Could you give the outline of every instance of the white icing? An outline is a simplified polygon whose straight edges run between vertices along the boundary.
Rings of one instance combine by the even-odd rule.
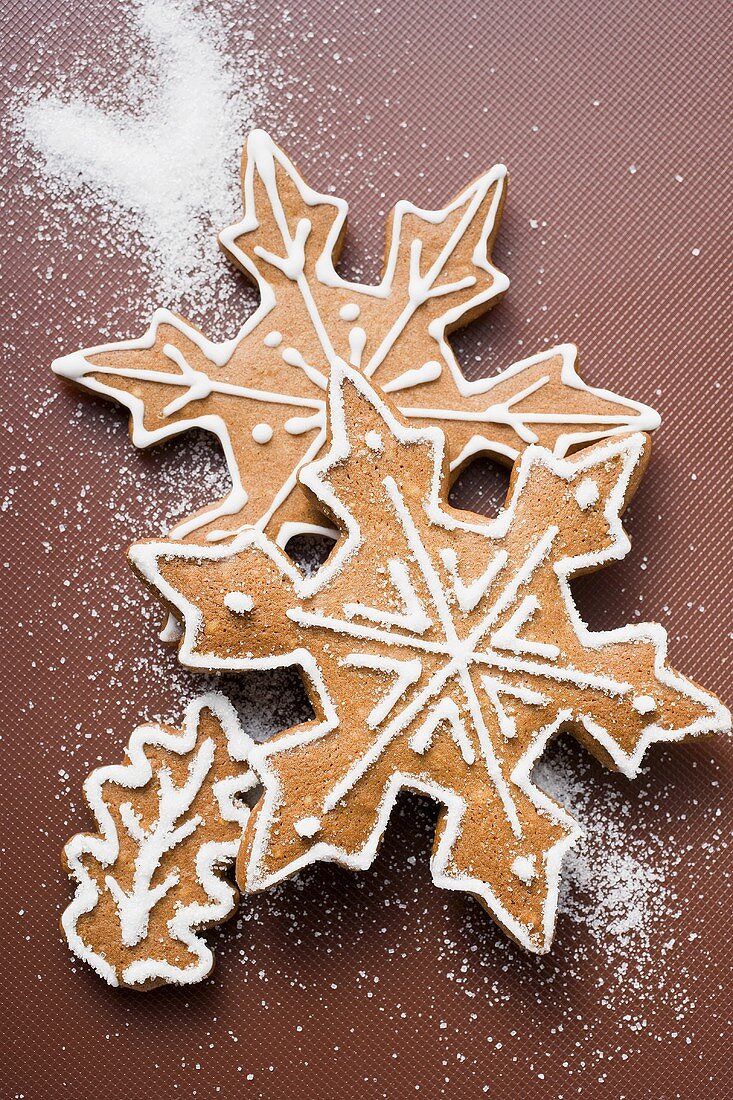
[[[155,345],[159,326],[164,325],[178,329],[186,339],[193,342],[213,365],[220,366],[227,362],[240,339],[255,327],[271,307],[264,304],[247,321],[236,340],[214,344],[176,315],[162,308],[156,311],[149,329],[141,338],[87,349],[54,361],[53,368],[57,374],[83,384],[89,391],[112,397],[128,408],[132,422],[132,439],[136,447],[144,448],[161,442],[191,428],[199,428],[219,438],[233,487],[225,499],[180,523],[170,533],[170,537],[181,539],[216,518],[239,513],[248,500],[226,422],[218,415],[203,414],[197,417],[175,421],[152,431],[145,426],[145,403],[136,393],[119,391],[102,378],[126,377],[184,387],[188,391],[200,372],[182,370],[174,374],[142,369],[114,368],[93,364],[86,358],[112,351],[145,349]],[[210,391],[262,402],[289,405],[298,409],[324,410],[323,400],[233,385],[209,378]],[[266,521],[292,490],[297,475],[295,471],[278,495],[276,505],[270,509]],[[231,537],[232,531],[207,533],[207,541]],[[308,462],[317,452],[325,437],[323,433],[317,449],[310,448],[303,460]]]
[[[295,236],[287,240],[287,255],[283,258],[260,246],[255,246],[254,251],[256,255],[281,271],[292,281],[297,281],[304,277],[305,261],[305,245],[312,229],[312,224],[308,218],[298,220]]]
[[[363,351],[367,340],[367,333],[363,328],[356,326],[350,330],[349,336],[350,364],[358,368],[361,364]]]
[[[550,383],[550,375],[541,376],[503,402],[489,403],[484,411],[422,407],[400,408],[404,416],[435,421],[456,421],[481,425],[499,424],[510,426],[523,446],[538,443],[538,437],[532,425],[551,425],[586,426],[584,430],[559,435],[552,452],[561,458],[574,448],[604,438],[636,431],[652,431],[660,425],[659,415],[648,406],[619,396],[610,391],[587,385],[579,376],[576,369],[577,347],[565,343],[518,362],[496,376],[471,382],[458,378],[458,367],[453,373],[457,388],[463,397],[485,394],[541,364],[550,362],[560,356],[562,361],[560,380],[564,386],[619,406],[619,414],[567,413],[563,411],[542,412],[522,411],[521,403]],[[489,453],[515,460],[524,448],[500,445],[480,431],[472,437],[450,466],[455,469],[479,453]],[[452,355],[446,341],[443,348],[445,356]]]
[[[285,522],[280,526],[276,540],[276,544],[279,548],[284,549],[292,538],[302,535],[310,535],[321,536],[335,540],[339,537],[339,530],[318,525],[301,522]]]
[[[271,425],[265,422],[260,422],[253,427],[252,432],[252,437],[255,442],[261,445],[269,443],[273,436],[273,429]]]
[[[541,693],[516,685],[505,682],[493,676],[481,675],[481,681],[485,691],[493,705],[496,713],[500,731],[503,736],[510,739],[516,736],[516,721],[506,710],[502,701],[502,696],[507,695],[515,698],[528,705],[535,706],[544,706],[550,704],[550,699]]]
[[[641,695],[632,699],[632,706],[639,714],[644,715],[655,711],[657,706],[655,699],[649,695]]]
[[[348,322],[352,322],[358,319],[360,312],[360,308],[358,304],[354,303],[346,303],[340,307],[339,314],[341,320]]]
[[[458,603],[459,608],[465,613],[472,611],[478,604],[491,587],[498,574],[506,564],[508,557],[507,551],[498,550],[483,573],[467,586],[459,576],[457,554],[453,548],[446,548],[440,551],[440,557],[450,577],[452,584],[452,589]]]
[[[580,508],[585,510],[593,506],[598,501],[599,493],[598,483],[593,478],[585,478],[580,483],[575,490],[574,496]]]
[[[415,387],[438,379],[442,372],[442,365],[436,361],[428,361],[422,367],[407,371],[385,384],[382,388],[385,393],[391,393]]]
[[[187,779],[181,787],[176,787],[169,769],[163,766],[158,773],[159,793],[159,809],[157,821],[146,831],[128,803],[120,807],[121,818],[130,836],[138,845],[131,888],[126,891],[111,874],[106,876],[105,883],[116,904],[120,924],[122,944],[135,947],[147,934],[150,913],[155,906],[179,880],[179,872],[173,871],[160,883],[153,888],[152,881],[164,854],[173,849],[194,832],[202,822],[200,815],[194,815],[183,821],[180,820],[189,810],[207,777],[214,760],[215,744],[210,738],[202,743],[189,765]]]
[[[227,593],[224,597],[224,605],[231,611],[236,614],[246,614],[252,611],[254,606],[254,600],[251,596],[243,592],[233,592]]]
[[[130,739],[127,764],[103,767],[90,774],[84,785],[85,796],[99,825],[99,835],[77,834],[66,844],[65,859],[78,884],[74,898],[62,915],[62,926],[71,950],[95,969],[110,985],[142,983],[157,979],[184,985],[205,978],[214,963],[211,950],[196,930],[227,918],[236,899],[233,887],[219,875],[222,867],[235,859],[239,844],[213,842],[201,845],[196,860],[196,874],[209,899],[207,904],[192,903],[180,906],[167,926],[172,937],[185,944],[195,960],[188,966],[178,966],[159,958],[139,959],[119,974],[112,965],[85,942],[77,927],[79,918],[93,910],[99,901],[99,887],[84,865],[89,856],[103,866],[113,866],[121,851],[117,824],[104,799],[104,788],[111,783],[132,790],[145,786],[152,779],[152,767],[144,749],[152,745],[180,755],[189,754],[196,744],[201,710],[211,710],[224,730],[232,761],[247,761],[252,741],[243,733],[232,705],[218,692],[201,695],[187,706],[182,732],[176,734],[156,725],[138,727]],[[139,846],[132,889],[125,892],[110,875],[107,882],[117,904],[124,943],[135,944],[144,937],[151,906],[173,885],[174,871],[158,886],[150,887],[160,857],[183,840],[196,818],[181,820],[211,766],[211,741],[205,740],[189,766],[187,781],[176,789],[166,768],[159,771],[161,812],[158,822],[146,830],[129,802],[119,808],[123,825]],[[236,796],[252,788],[257,782],[253,772],[249,771],[217,782],[214,791],[223,820],[236,822],[243,830],[250,811]]]
[[[392,222],[393,234],[383,280],[378,289],[385,298],[390,294],[395,273],[404,216],[408,214],[433,224],[440,224],[458,210],[464,211],[456,226],[436,258],[425,273],[421,272],[422,241],[418,239],[411,241],[407,303],[365,366],[364,372],[367,377],[374,375],[419,307],[429,299],[436,299],[475,285],[477,281],[474,275],[441,286],[438,281],[455,249],[476,217],[483,213],[486,198],[493,191],[493,197],[484,216],[483,226],[472,257],[474,266],[492,276],[488,286],[445,312],[432,322],[429,331],[442,347],[446,345],[445,334],[468,311],[502,294],[508,287],[508,278],[487,260],[487,241],[494,227],[505,184],[506,169],[499,165],[473,183],[446,208],[436,211],[426,211],[404,201],[396,205]],[[330,271],[324,281],[330,282]],[[445,361],[451,362],[451,352]]]
[[[323,429],[325,421],[322,411],[307,417],[294,417],[290,418],[285,422],[284,427],[286,432],[291,435],[297,436],[316,429]]]
[[[428,712],[428,716],[411,737],[409,743],[413,751],[419,754],[423,754],[430,748],[436,732],[439,727],[447,725],[451,735],[457,745],[466,764],[471,765],[475,763],[475,752],[463,722],[457,705],[453,699],[448,698],[442,700]]]
[[[402,602],[403,610],[397,613],[367,606],[358,602],[344,604],[344,612],[347,618],[361,617],[387,627],[400,626],[416,634],[422,634],[431,624],[431,620],[427,613],[424,605],[417,594],[405,563],[397,559],[391,559],[386,563],[389,577]]]
[[[367,725],[373,729],[382,723],[410,686],[418,681],[422,672],[422,665],[418,659],[404,660],[373,654],[353,653],[339,663],[346,666],[379,671],[396,676],[393,687],[372,710],[367,718]]]
[[[535,855],[527,857],[521,856],[516,857],[511,866],[511,870],[514,875],[527,885],[531,884],[536,877],[535,860]]]
[[[560,654],[559,648],[555,645],[534,641],[519,637],[519,632],[532,618],[539,607],[539,602],[533,594],[525,598],[501,628],[493,633],[491,637],[491,645],[496,648],[507,650],[520,654],[530,654],[546,658],[550,660],[556,660]]]
[[[302,370],[311,381],[319,388],[323,390],[327,389],[328,381],[325,375],[320,371],[306,362],[300,352],[293,347],[286,347],[281,353],[282,359],[289,365],[297,367]]]
[[[446,807],[440,839],[430,864],[436,884],[477,894],[517,940],[532,950],[547,950],[552,932],[562,857],[579,833],[569,817],[531,784],[531,769],[550,738],[572,718],[602,744],[617,767],[627,775],[635,775],[648,744],[726,727],[729,718],[719,702],[666,667],[666,633],[657,624],[634,624],[615,630],[590,632],[573,605],[569,577],[626,555],[630,544],[619,519],[629,481],[644,453],[645,439],[639,434],[615,440],[566,460],[538,447],[526,451],[515,477],[510,501],[494,519],[478,523],[443,510],[443,435],[434,428],[412,429],[398,422],[360,374],[340,363],[333,367],[330,394],[331,447],[328,453],[302,470],[301,479],[344,530],[337,548],[317,574],[305,579],[260,531],[241,532],[228,547],[206,548],[149,543],[134,547],[130,554],[141,573],[184,618],[185,634],[180,653],[185,663],[202,668],[270,668],[299,663],[310,682],[316,711],[322,720],[256,747],[257,768],[266,785],[247,874],[250,887],[261,889],[317,859],[333,859],[353,869],[370,866],[399,789],[405,785],[435,797]],[[321,737],[340,722],[313,653],[307,649],[309,626],[333,631],[356,640],[352,656],[359,657],[356,639],[377,641],[393,649],[395,658],[422,663],[421,654],[444,655],[438,670],[432,657],[429,674],[403,685],[383,713],[369,715],[378,725],[377,736],[323,799],[322,814],[330,813],[403,731],[434,722],[448,691],[459,692],[465,711],[446,720],[462,754],[467,744],[490,778],[521,850],[523,835],[512,792],[519,790],[567,832],[544,857],[546,889],[541,938],[536,941],[484,881],[448,869],[466,804],[455,791],[421,774],[393,774],[381,798],[377,820],[363,848],[354,854],[323,840],[274,875],[262,870],[269,821],[278,813],[279,786],[268,757]],[[304,629],[292,636],[301,642],[288,654],[275,658],[223,657],[197,649],[202,612],[171,587],[156,563],[167,555],[223,560],[254,546],[272,559],[293,587],[294,603],[323,591],[362,543],[362,531],[330,485],[329,471],[350,456],[352,442],[345,416],[342,387],[346,381],[370,403],[397,444],[420,445],[433,453],[434,475],[422,501],[428,521],[448,532],[470,531],[485,538],[494,578],[482,583],[486,604],[468,636],[458,636],[453,619],[458,561],[449,554],[440,556],[447,576],[432,562],[397,483],[389,475],[383,479],[384,503],[401,529],[408,548],[409,560],[390,559],[389,576],[404,608],[399,612],[361,604],[346,604],[342,614],[327,615],[293,605],[287,618]],[[549,704],[545,695],[523,685],[537,676],[602,692],[621,700],[633,694],[631,684],[562,664],[556,647],[526,641],[519,632],[540,608],[525,590],[538,568],[546,568],[559,530],[551,524],[539,531],[509,575],[502,577],[495,543],[508,533],[531,473],[541,466],[571,486],[607,467],[615,459],[620,473],[602,506],[609,533],[599,548],[552,560],[561,598],[579,645],[590,651],[618,642],[645,642],[655,649],[655,678],[700,703],[706,712],[683,729],[666,729],[653,722],[644,727],[631,754],[589,715],[566,709],[553,713],[518,759],[507,782],[498,764],[496,735],[512,736],[511,713],[502,702],[505,695],[538,709]],[[491,729],[486,725],[471,675],[471,666],[481,669],[482,689],[493,702]],[[420,636],[426,617],[439,624],[439,641]],[[523,684],[515,685],[503,677],[520,672]],[[373,669],[376,676],[387,675],[387,667]]]
[[[294,828],[297,834],[303,838],[309,838],[313,836],[320,830],[321,824],[318,818],[314,816],[310,816],[301,819],[294,823]]]
[[[376,453],[381,453],[384,448],[383,439],[379,432],[374,430],[370,430],[365,433],[364,441],[367,447]]]
[[[263,341],[264,345],[270,348],[277,348],[282,343],[283,339],[282,333],[276,330],[272,330],[264,337]]]
[[[204,400],[210,395],[213,389],[213,384],[208,374],[191,368],[181,351],[171,344],[165,344],[162,352],[181,369],[181,384],[188,387],[185,393],[169,403],[162,410],[164,416],[171,416],[184,407],[191,401]]]

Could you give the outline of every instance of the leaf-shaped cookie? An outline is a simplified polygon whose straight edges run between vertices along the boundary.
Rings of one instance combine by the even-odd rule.
[[[233,862],[250,809],[242,799],[258,782],[247,763],[251,745],[227,699],[215,692],[195,699],[187,708],[182,732],[157,725],[140,726],[132,735],[127,752],[129,762],[97,769],[86,780],[83,792],[100,828],[97,834],[77,834],[66,845],[63,856],[66,869],[78,884],[74,898],[62,916],[62,926],[71,949],[111,984],[146,990],[166,982],[186,984],[206,978],[215,961],[199,930],[227,920],[237,906],[237,890],[223,873]]]

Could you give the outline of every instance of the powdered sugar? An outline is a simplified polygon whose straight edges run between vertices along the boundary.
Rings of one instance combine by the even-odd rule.
[[[663,885],[672,858],[658,837],[644,833],[643,840],[634,834],[631,804],[617,784],[611,786],[600,804],[588,776],[573,768],[566,752],[538,762],[534,775],[537,784],[585,824],[586,838],[567,854],[567,880],[561,895],[560,910],[575,922],[588,928],[594,941],[603,945],[612,954],[625,956],[630,948],[648,949],[655,909],[658,913],[666,899]]]
[[[156,291],[165,302],[175,303],[183,296],[210,299],[215,280],[216,247],[212,235],[236,216],[239,206],[237,163],[245,134],[261,115],[266,99],[261,60],[246,29],[239,25],[237,63],[225,49],[225,30],[220,16],[209,6],[195,11],[187,0],[142,0],[132,13],[138,24],[118,47],[127,71],[122,81],[122,101],[111,109],[108,96],[98,102],[86,92],[83,77],[49,88],[37,88],[16,103],[16,122],[28,146],[37,151],[50,197],[77,209],[95,210],[100,204],[108,211],[118,246],[129,251],[132,233],[139,234]],[[135,32],[142,37],[143,54],[138,54]]]

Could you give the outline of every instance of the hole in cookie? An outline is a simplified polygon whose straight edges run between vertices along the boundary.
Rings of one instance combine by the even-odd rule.
[[[266,741],[283,730],[315,718],[299,668],[295,665],[286,668],[263,671],[249,671],[245,675],[239,674],[226,675],[217,680],[217,687],[225,693],[235,708],[246,733],[258,742]]]
[[[570,583],[573,599],[583,621],[594,631],[612,628],[635,618],[633,592],[629,592],[628,571],[624,571],[625,562],[615,562],[598,571],[573,578]]]
[[[250,809],[254,808],[261,798],[264,789],[259,783],[249,790],[237,793],[232,798],[232,802],[238,806],[245,806]]]
[[[156,526],[156,534],[164,521],[169,528],[188,518],[200,509],[206,508],[227,496],[232,486],[226,463],[216,440],[204,430],[195,429],[186,433],[185,437],[169,440],[165,446],[141,452],[140,461],[146,473],[154,473],[156,480],[155,499],[158,503]]]
[[[285,550],[288,555],[303,572],[307,576],[313,575],[327,559],[335,544],[335,541],[322,535],[304,534],[299,534],[290,539],[285,546]]]
[[[488,517],[495,516],[504,505],[509,485],[509,470],[490,458],[481,457],[473,461],[461,472],[450,490],[449,503],[454,507],[469,510]]]

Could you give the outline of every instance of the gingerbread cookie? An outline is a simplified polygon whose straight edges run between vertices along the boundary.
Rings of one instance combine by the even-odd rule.
[[[353,869],[371,865],[399,789],[410,788],[442,803],[431,864],[436,885],[473,894],[516,941],[532,951],[548,950],[553,932],[561,861],[578,833],[567,813],[532,783],[532,765],[558,730],[569,729],[605,764],[633,777],[649,744],[722,730],[730,719],[720,702],[667,666],[665,630],[655,623],[590,632],[576,610],[568,581],[626,555],[630,545],[619,518],[642,475],[649,454],[649,436],[638,433],[599,443],[566,460],[532,446],[515,466],[505,507],[492,521],[447,506],[449,477],[443,435],[437,428],[417,428],[391,410],[360,372],[336,363],[331,372],[328,452],[301,471],[301,481],[342,534],[329,559],[315,575],[305,579],[265,533],[250,528],[228,543],[207,547],[163,541],[137,544],[130,553],[134,568],[183,622],[180,660],[196,669],[243,669],[300,665],[316,717],[250,750],[266,791],[248,823],[238,862],[238,880],[248,891],[265,888],[317,859],[333,860]]]
[[[64,866],[78,884],[75,897],[62,916],[62,927],[71,950],[110,984],[146,990],[164,983],[188,984],[207,977],[215,961],[199,930],[223,922],[236,910],[237,888],[221,874],[234,860],[250,810],[241,798],[258,783],[247,762],[251,746],[230,703],[216,692],[195,699],[187,708],[182,732],[157,725],[140,726],[132,735],[127,751],[128,763],[101,768],[91,773],[84,785],[85,797],[98,823],[99,833],[75,835],[64,848]]]
[[[373,380],[412,424],[437,423],[445,430],[453,471],[482,452],[511,463],[528,445],[539,442],[561,455],[591,440],[629,430],[653,430],[660,418],[646,406],[583,384],[575,369],[575,348],[566,344],[515,364],[497,376],[469,382],[461,372],[447,339],[452,331],[479,316],[504,294],[509,282],[488,258],[505,196],[505,169],[499,165],[473,182],[441,210],[425,210],[401,200],[388,218],[384,271],[378,285],[366,285],[345,280],[335,269],[346,233],[347,204],[343,199],[313,190],[266,133],[256,130],[249,135],[242,168],[244,219],[221,233],[220,246],[258,287],[262,304],[232,339],[216,344],[171,311],[159,309],[142,338],[90,348],[54,361],[54,371],[90,391],[127,406],[133,443],[143,448],[195,427],[219,438],[233,487],[227,497],[175,526],[172,537],[214,541],[228,538],[247,525],[259,526],[283,547],[295,533],[332,531],[318,503],[299,489],[298,470],[321,453],[326,439],[326,388],[332,367],[345,361]]]

